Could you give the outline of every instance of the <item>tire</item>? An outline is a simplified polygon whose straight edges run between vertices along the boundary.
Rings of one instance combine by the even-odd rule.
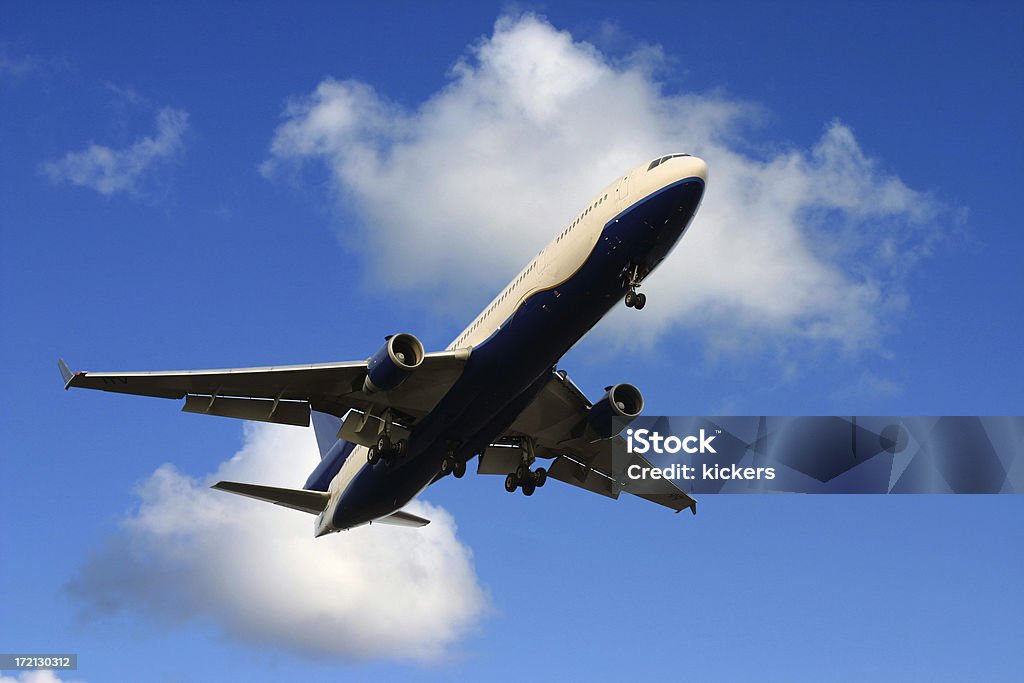
[[[462,478],[466,474],[467,466],[465,462],[461,461],[457,461],[454,465],[453,469],[453,473],[456,478]]]
[[[377,449],[379,453],[385,453],[391,449],[391,445],[389,437],[385,434],[381,434],[377,441]]]
[[[536,486],[532,481],[528,481],[522,485],[523,494],[526,496],[532,496],[535,491]]]
[[[531,473],[527,465],[523,464],[518,466],[515,475],[518,483],[522,484],[528,481],[531,477]]]
[[[453,465],[452,460],[448,455],[442,461],[440,473],[444,476],[446,476],[451,473],[453,469]]]
[[[636,296],[633,291],[628,291],[625,296],[624,300],[626,307],[633,308],[636,302]]]
[[[637,295],[635,303],[635,309],[639,310],[643,309],[646,304],[646,295],[642,293]]]
[[[517,483],[516,476],[513,472],[507,475],[505,482],[505,487],[506,491],[510,493],[514,493],[517,487]]]
[[[405,452],[407,444],[404,439],[400,439],[393,444],[393,449],[396,457],[401,457]]]
[[[537,488],[541,487],[545,484],[547,477],[547,472],[545,468],[538,468],[534,474],[534,483]]]
[[[367,456],[367,462],[372,465],[376,464],[379,461],[380,457],[379,451],[377,450],[376,446],[372,446],[368,449]]]

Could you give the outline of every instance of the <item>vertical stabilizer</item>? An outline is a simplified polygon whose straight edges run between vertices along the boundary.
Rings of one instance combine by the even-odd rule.
[[[338,434],[343,423],[341,419],[333,415],[316,411],[310,411],[311,415],[311,420],[316,437],[321,459],[324,458],[338,440]]]

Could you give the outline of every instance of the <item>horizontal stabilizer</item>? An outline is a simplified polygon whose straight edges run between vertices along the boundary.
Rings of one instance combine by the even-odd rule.
[[[74,374],[67,365],[63,358],[58,358],[58,365],[65,384],[65,389],[69,388],[69,386],[74,376]]]
[[[330,497],[328,493],[323,492],[282,488],[243,483],[224,481],[220,481],[212,486],[212,488],[276,504],[285,507],[313,514],[319,514],[326,508]]]
[[[425,519],[404,511],[399,510],[388,516],[375,520],[374,523],[402,526],[415,527],[423,527],[430,523],[430,520]]]

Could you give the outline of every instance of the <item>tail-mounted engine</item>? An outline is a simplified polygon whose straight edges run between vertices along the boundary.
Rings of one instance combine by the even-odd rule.
[[[591,407],[588,422],[590,430],[600,439],[608,439],[618,435],[625,427],[641,414],[644,406],[644,402],[641,392],[634,386],[630,384],[619,384],[606,388],[605,396]]]
[[[386,337],[386,343],[368,361],[366,377],[363,384],[363,390],[368,393],[394,390],[422,363],[425,354],[423,345],[413,334],[402,333]]]

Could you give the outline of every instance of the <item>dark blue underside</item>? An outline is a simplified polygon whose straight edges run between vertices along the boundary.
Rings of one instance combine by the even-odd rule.
[[[416,425],[408,442],[408,457],[400,465],[389,468],[382,463],[364,466],[338,503],[333,521],[336,528],[345,528],[389,514],[406,503],[434,479],[447,452],[452,449],[461,460],[468,460],[501,435],[544,386],[555,363],[624,296],[628,288],[624,275],[630,265],[639,265],[646,272],[658,265],[681,237],[701,202],[705,183],[699,178],[689,178],[670,185],[628,208],[605,225],[601,237],[581,268],[568,280],[555,288],[532,294],[492,336],[474,348],[461,377],[432,412]]]
[[[331,482],[340,470],[343,464],[357,444],[338,439],[334,445],[323,457],[318,465],[310,475],[304,486],[305,490],[328,491]]]

